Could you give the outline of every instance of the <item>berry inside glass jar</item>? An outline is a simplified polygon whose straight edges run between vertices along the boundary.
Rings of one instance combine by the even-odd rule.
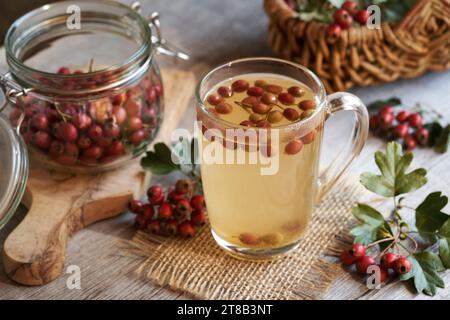
[[[154,138],[161,120],[161,102],[163,91],[161,80],[158,74],[151,72],[135,85],[121,92],[113,92],[109,95],[94,99],[70,99],[58,100],[58,96],[50,100],[41,98],[32,94],[20,98],[18,104],[12,107],[9,116],[13,125],[17,125],[23,109],[25,116],[20,126],[21,134],[26,143],[31,149],[33,156],[42,161],[51,161],[64,166],[77,166],[81,167],[113,164],[127,155],[133,156],[145,150],[149,142]],[[56,72],[69,76],[73,74],[78,75],[84,72],[62,67]],[[72,80],[71,84],[76,88],[86,86],[86,83],[78,83]],[[91,86],[95,86],[95,78],[87,79]]]

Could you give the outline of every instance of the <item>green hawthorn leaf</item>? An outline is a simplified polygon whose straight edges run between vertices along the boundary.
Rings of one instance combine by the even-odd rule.
[[[170,173],[176,170],[180,170],[180,166],[172,161],[172,153],[170,149],[165,143],[159,143],[154,146],[154,151],[147,152],[146,156],[142,158],[141,162],[141,166],[146,170],[148,170],[157,175],[165,175]]]
[[[383,239],[391,236],[391,231],[389,226],[380,212],[370,206],[365,204],[360,203],[351,210],[353,215],[361,224],[353,228],[350,232],[355,237],[354,242],[359,243],[366,245],[377,240]]]
[[[375,193],[385,197],[390,197],[394,196],[392,185],[382,176],[376,175],[368,172],[366,173],[361,174],[360,179],[361,184],[367,189]]]
[[[370,111],[375,113],[383,107],[388,105],[393,106],[399,105],[401,104],[401,100],[398,98],[394,97],[387,100],[379,100],[375,101],[368,105],[368,108]]]
[[[442,262],[446,268],[450,269],[450,219],[447,219],[447,220],[441,227],[438,232],[439,238],[440,236],[439,245],[439,255],[442,261]]]
[[[427,171],[423,168],[419,168],[406,175],[399,177],[396,182],[395,191],[396,195],[407,193],[414,191],[418,189],[427,183],[427,179],[426,177]]]
[[[382,175],[378,175],[370,173],[363,173],[360,178],[361,183],[369,190],[385,197],[390,197],[414,191],[421,187],[427,182],[426,175],[426,170],[422,168],[413,171],[409,173],[405,173],[411,163],[414,155],[410,152],[402,154],[402,148],[400,144],[391,141],[387,146],[385,153],[379,151],[375,153],[375,161]]]
[[[436,152],[442,153],[446,153],[449,147],[450,143],[450,125],[447,125],[442,131],[438,137],[437,137],[434,148]]]
[[[450,217],[450,216],[441,211],[447,204],[448,198],[439,192],[435,192],[428,195],[425,199],[416,209],[416,227],[420,234],[423,239],[431,243],[435,243],[437,240],[437,232],[442,226]]]
[[[435,254],[431,252],[419,252],[408,258],[412,267],[409,273],[400,276],[400,281],[405,281],[413,279],[416,290],[420,293],[424,293],[431,296],[435,295],[437,290],[436,287],[444,288],[445,284],[441,277],[437,273],[445,270],[439,257]]]
[[[428,130],[429,133],[428,144],[430,147],[434,147],[435,146],[437,141],[441,135],[443,128],[441,124],[437,121],[429,123],[428,123],[423,126]]]

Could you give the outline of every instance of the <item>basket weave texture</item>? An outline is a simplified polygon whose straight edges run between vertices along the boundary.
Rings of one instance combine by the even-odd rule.
[[[354,86],[368,86],[381,82],[391,82],[401,78],[414,78],[429,70],[440,71],[450,68],[450,0],[418,0],[415,5],[401,21],[395,24],[384,22],[379,29],[370,29],[366,27],[354,27],[343,31],[338,39],[327,38],[326,31],[327,25],[316,21],[303,22],[297,17],[297,13],[288,6],[284,0],[264,0],[265,10],[270,19],[269,32],[269,44],[276,55],[288,60],[297,62],[313,70],[322,80],[328,92],[347,90]]]

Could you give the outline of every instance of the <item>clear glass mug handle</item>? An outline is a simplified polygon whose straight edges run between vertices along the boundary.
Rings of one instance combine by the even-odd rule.
[[[328,119],[334,114],[341,111],[351,111],[355,114],[354,125],[351,136],[351,140],[323,172],[319,175],[319,189],[317,199],[319,202],[324,195],[328,192],[339,179],[351,163],[360,153],[368,137],[369,123],[369,117],[367,109],[361,100],[353,94],[348,93],[338,92],[328,96]]]

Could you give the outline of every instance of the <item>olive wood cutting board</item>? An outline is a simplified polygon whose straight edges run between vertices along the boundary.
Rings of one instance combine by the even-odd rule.
[[[22,222],[13,230],[4,243],[3,258],[5,271],[9,277],[20,284],[29,285],[42,285],[50,282],[56,278],[63,272],[67,245],[72,235],[78,231],[95,222],[116,216],[126,211],[130,199],[141,196],[149,180],[149,175],[141,170],[138,159],[128,165],[116,170],[94,175],[79,175],[58,173],[34,166],[31,167],[26,192],[22,202],[29,210]],[[163,76],[165,95],[165,112],[163,125],[156,141],[168,141],[172,130],[176,128],[190,103],[195,89],[195,76],[190,72],[171,69],[163,69]],[[102,248],[98,248],[100,256]]]

